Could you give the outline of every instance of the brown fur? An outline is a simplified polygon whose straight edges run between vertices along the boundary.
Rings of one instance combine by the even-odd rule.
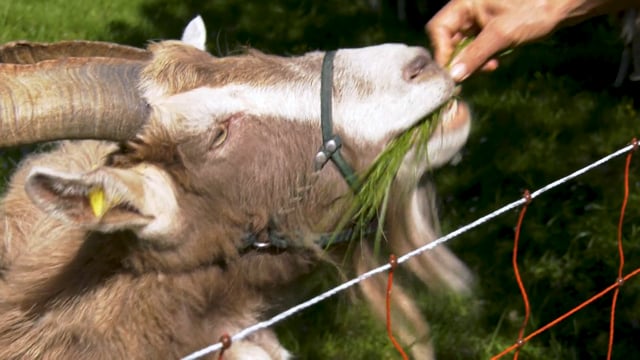
[[[260,234],[275,231],[293,236],[312,232],[325,214],[318,214],[315,207],[330,208],[346,190],[337,173],[327,179],[303,176],[312,172],[308,154],[312,152],[313,142],[307,141],[309,129],[301,126],[279,127],[267,126],[273,120],[247,118],[234,119],[229,126],[230,135],[222,156],[206,151],[209,145],[208,135],[192,138],[180,144],[170,143],[163,132],[149,134],[117,151],[112,144],[94,142],[64,143],[54,152],[28,159],[14,176],[2,207],[4,211],[4,246],[0,252],[3,270],[0,288],[0,358],[48,357],[55,358],[77,355],[88,358],[138,358],[179,357],[215,341],[219,335],[251,325],[266,308],[265,298],[275,295],[279,286],[290,282],[311,269],[316,258],[315,251],[295,248],[280,252],[239,252],[241,238],[248,233]],[[25,177],[34,166],[47,166],[67,172],[89,172],[106,162],[112,166],[129,167],[141,162],[156,163],[166,169],[178,185],[181,208],[187,209],[189,222],[178,247],[166,249],[143,243],[128,231],[111,234],[89,233],[48,216],[34,205],[24,192]]]
[[[252,86],[269,85],[289,85],[293,83],[311,83],[314,79],[308,74],[316,74],[315,78],[320,73],[323,53],[313,53],[307,54],[303,57],[284,57],[268,55],[254,49],[248,49],[242,54],[228,57],[216,58],[209,54],[193,48],[183,46],[180,42],[167,41],[150,45],[154,55],[154,63],[145,70],[143,77],[154,80],[154,84],[161,84],[166,90],[167,95],[175,94],[206,85],[224,86],[230,84],[244,84]],[[358,84],[359,95],[364,96],[370,93],[371,84],[361,78],[354,78],[351,74],[340,71],[335,74],[336,78],[345,83]],[[338,85],[334,95],[338,101],[342,95]]]
[[[93,142],[63,143],[58,150],[29,159],[14,176],[10,189],[3,202],[4,244],[0,252],[5,270],[0,285],[0,359],[44,358],[177,358],[215,341],[222,333],[236,331],[257,321],[257,316],[265,310],[264,298],[276,290],[278,285],[289,282],[294,269],[310,269],[314,255],[304,251],[273,253],[249,252],[240,256],[234,247],[220,246],[227,242],[227,237],[240,237],[241,231],[210,215],[216,213],[210,208],[203,208],[201,213],[194,214],[194,234],[184,234],[183,246],[169,250],[157,250],[142,243],[129,232],[110,234],[87,233],[49,217],[24,197],[24,175],[35,165],[46,165],[74,171],[90,171],[102,162],[114,150],[111,144]],[[254,225],[258,228],[266,225],[259,221]]]
[[[211,55],[194,48],[184,46],[181,42],[166,41],[161,43],[151,44],[150,49],[154,54],[154,65],[147,68],[143,76],[165,87],[169,95],[212,84],[220,86],[236,83],[252,85],[288,83],[300,81],[301,72],[295,70],[295,58],[286,58],[266,55],[256,50],[247,50],[246,54],[220,58],[215,58]],[[317,63],[317,72],[320,72],[320,54]],[[305,62],[305,66],[309,66],[309,62]]]
[[[2,245],[0,249],[0,359],[133,358],[178,358],[216,341],[224,333],[233,333],[258,321],[278,300],[278,293],[310,270],[325,256],[312,241],[317,234],[334,230],[344,215],[352,195],[336,169],[329,165],[319,173],[314,171],[312,159],[321,141],[318,126],[244,114],[236,114],[218,121],[202,134],[179,133],[180,129],[160,127],[153,117],[138,138],[119,146],[110,143],[90,141],[62,143],[56,150],[27,159],[13,177],[0,209]],[[134,171],[141,165],[159,167],[171,179],[181,213],[180,234],[170,239],[140,239],[132,228],[109,233],[94,230],[91,223],[81,225],[55,216],[66,208],[43,211],[25,193],[25,181],[34,167],[39,166],[87,177],[100,171]],[[319,72],[321,56],[312,55],[310,61],[286,60],[252,51],[239,57],[216,59],[203,52],[171,41],[152,45],[153,61],[141,72],[148,81],[141,87],[159,86],[171,95],[212,83],[222,85],[233,83],[252,84],[309,81],[309,67]],[[426,206],[417,214],[404,214],[409,197],[401,192],[389,216],[389,242],[396,252],[434,239],[436,231],[416,235],[415,222],[433,230],[435,226],[428,219],[432,207]],[[403,322],[398,326],[406,344],[427,333],[428,327],[411,299],[398,288],[393,291],[401,297]],[[264,330],[233,346],[227,358],[240,358],[255,347],[277,360],[284,356],[271,330]],[[426,283],[455,286],[455,277],[441,276],[453,270],[467,271],[444,247],[421,260],[420,265],[443,258],[444,271],[435,271],[431,279],[420,266],[412,268]],[[353,144],[343,133],[345,158],[361,172],[380,150]],[[291,240],[288,249],[260,251],[244,247],[243,240],[250,233],[263,240],[275,233]],[[362,272],[373,265],[368,242],[355,257],[354,269]],[[385,290],[368,282],[363,288],[365,295],[379,311]],[[88,213],[86,193],[66,194],[52,185],[49,193],[68,197]],[[432,356],[428,339],[414,347],[415,357]],[[362,83],[358,89],[366,94],[368,84]],[[218,143],[221,132],[228,134],[222,143]],[[134,212],[123,203],[121,212]]]

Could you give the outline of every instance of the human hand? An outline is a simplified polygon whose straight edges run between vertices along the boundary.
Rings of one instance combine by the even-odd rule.
[[[452,77],[457,81],[462,81],[477,69],[492,70],[498,66],[498,62],[495,56],[498,52],[520,44],[538,39],[550,33],[562,20],[562,10],[558,5],[561,1],[519,0],[506,1],[502,0],[452,0],[430,20],[426,27],[434,46],[435,58],[440,65],[446,65],[449,61],[456,45],[463,39],[470,36],[476,36],[450,63]]]
[[[443,66],[449,64],[452,77],[457,81],[463,80],[478,69],[493,70],[499,65],[495,55],[506,49],[542,38],[561,25],[572,22],[577,22],[585,18],[602,13],[617,10],[640,2],[635,0],[464,0],[451,0],[425,25],[432,42],[436,61]],[[451,59],[456,45],[466,37],[476,37],[455,58]]]

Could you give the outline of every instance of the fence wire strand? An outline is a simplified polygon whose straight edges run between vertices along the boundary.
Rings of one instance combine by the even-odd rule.
[[[522,342],[525,330],[528,323],[531,311],[527,293],[524,284],[522,280],[517,262],[518,248],[522,225],[526,211],[531,200],[530,193],[526,189],[523,196],[526,201],[520,212],[516,228],[512,258],[512,264],[517,282],[519,288],[522,296],[525,308],[525,316],[518,334],[518,342]],[[514,360],[517,360],[519,355],[519,347],[514,356]]]
[[[521,198],[498,209],[454,231],[397,258],[397,264],[402,264],[410,259],[445,243],[503,214],[521,206],[541,195],[585,173],[637,148],[637,141],[634,142],[592,163],[529,194],[528,198]],[[258,331],[269,328],[282,321],[308,308],[350,288],[371,277],[391,269],[391,265],[387,263],[363,274],[282,312],[265,321],[260,322],[244,329],[231,336],[231,344],[239,341]],[[224,348],[222,342],[218,342],[186,356],[180,360],[195,360]],[[524,343],[548,327],[544,327],[524,338]],[[618,285],[615,284],[599,294],[604,294]],[[637,273],[640,269],[624,277],[625,280]],[[493,358],[495,359],[514,348],[510,348]],[[580,309],[576,308],[572,313]],[[582,305],[587,306],[586,302]]]
[[[400,355],[403,360],[408,360],[408,357],[401,345],[398,342],[393,334],[391,322],[391,297],[393,281],[394,270],[397,266],[397,257],[391,253],[389,263],[391,267],[388,273],[388,277],[386,295],[386,327],[388,336],[393,345]]]
[[[618,275],[615,283],[552,321],[523,338],[524,329],[530,312],[528,301],[515,261],[515,257],[517,253],[518,243],[523,216],[527,206],[526,205],[522,208],[516,229],[516,234],[514,244],[514,271],[525,302],[526,313],[524,325],[520,330],[517,341],[512,345],[495,356],[490,359],[497,360],[515,349],[514,360],[518,359],[519,351],[523,345],[534,337],[556,325],[610,292],[614,291],[610,316],[609,337],[607,356],[607,360],[611,359],[613,348],[615,317],[616,304],[621,285],[627,280],[640,273],[640,268],[635,270],[623,277],[624,259],[624,253],[622,243],[622,232],[625,213],[629,195],[629,172],[632,155],[634,151],[638,149],[638,140],[634,138],[631,144],[631,149],[627,152],[624,175],[624,188],[623,199],[621,207],[617,233],[617,246],[620,260],[618,270]],[[525,191],[525,199],[527,195]]]

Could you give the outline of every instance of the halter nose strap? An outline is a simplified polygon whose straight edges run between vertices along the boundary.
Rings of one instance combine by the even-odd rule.
[[[342,144],[340,137],[333,133],[332,122],[332,102],[333,80],[333,60],[337,51],[327,51],[323,59],[321,77],[321,120],[322,138],[323,144],[320,148],[314,159],[316,172],[322,169],[330,159],[335,165],[352,190],[355,192],[359,186],[357,177],[354,170],[347,162],[342,155],[340,151]]]

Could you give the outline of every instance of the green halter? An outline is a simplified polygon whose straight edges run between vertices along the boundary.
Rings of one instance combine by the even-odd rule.
[[[321,124],[323,144],[314,158],[316,172],[320,171],[329,160],[333,162],[354,193],[358,190],[360,185],[355,172],[342,155],[340,151],[342,144],[340,137],[333,133],[332,120],[333,65],[333,60],[337,51],[327,51],[323,59],[321,77]],[[251,249],[280,251],[291,247],[289,239],[269,230],[266,239],[259,240],[255,234],[247,234],[243,239],[243,244],[239,250],[244,251]],[[353,229],[348,229],[338,233],[319,234],[314,244],[324,248],[330,245],[349,241],[352,237]],[[377,227],[371,226],[365,233],[372,233]]]
[[[340,137],[333,133],[332,122],[332,103],[333,81],[333,60],[337,51],[327,51],[323,59],[321,77],[321,120],[322,138],[323,144],[319,150],[315,157],[315,167],[316,171],[320,171],[329,160],[333,162],[354,192],[359,188],[358,180],[354,170],[345,160],[340,151],[342,144]]]

